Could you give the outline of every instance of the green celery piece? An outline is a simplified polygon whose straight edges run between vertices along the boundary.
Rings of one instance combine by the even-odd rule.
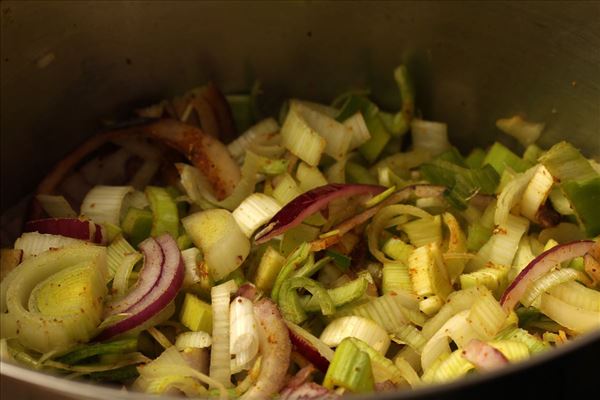
[[[465,159],[460,153],[456,147],[452,147],[438,156],[437,155],[436,159],[443,160],[462,167],[469,167],[467,164]]]
[[[132,207],[127,210],[121,226],[125,235],[131,243],[133,247],[137,247],[137,245],[150,236],[152,225],[152,212],[148,210],[144,210]]]
[[[386,129],[378,115],[375,115],[364,119],[371,136],[369,140],[359,147],[359,152],[369,163],[373,163],[379,156],[391,138],[390,134]]]
[[[306,260],[309,255],[310,249],[310,243],[305,242],[300,245],[287,257],[283,266],[280,270],[276,278],[271,291],[271,298],[276,302],[278,302],[279,294],[282,285],[287,278],[297,269],[298,265],[302,263]]]
[[[303,308],[298,294],[296,289],[304,289],[311,293],[316,302],[319,304],[319,308],[323,315],[333,315],[336,309],[333,301],[327,291],[323,286],[314,280],[304,277],[295,277],[285,280],[281,286],[278,304],[284,318],[294,323],[299,324],[306,320],[307,316]]]
[[[468,226],[467,237],[467,241],[466,245],[468,250],[472,252],[476,252],[489,240],[491,236],[493,231],[493,227],[488,227],[476,222]]]
[[[351,183],[370,184],[376,184],[378,183],[376,178],[372,176],[368,169],[361,165],[357,163],[351,162],[346,162],[346,173],[347,181]]]
[[[139,373],[136,365],[129,365],[127,366],[107,371],[103,371],[93,372],[88,375],[92,380],[106,382],[126,382],[138,377]]]
[[[138,339],[137,338],[130,338],[108,342],[84,345],[58,358],[56,361],[66,364],[72,365],[94,356],[106,354],[120,354],[137,351],[138,345]]]
[[[511,326],[506,328],[500,332],[496,335],[495,340],[512,340],[520,342],[526,345],[532,354],[542,352],[551,348],[550,346],[540,339],[530,333],[524,329],[519,328],[514,326]]]
[[[326,252],[327,256],[331,257],[335,264],[343,270],[345,271],[350,267],[352,259],[348,256],[338,252],[331,250],[328,249]]]
[[[541,148],[534,144],[532,144],[528,146],[527,147],[523,154],[523,159],[528,162],[535,164],[537,163],[538,158],[544,154],[544,152]]]
[[[331,390],[337,387],[342,387],[354,393],[361,393],[372,392],[374,389],[374,381],[370,357],[367,353],[362,351],[348,338],[342,341],[335,351],[333,358],[323,381],[323,386]]]
[[[366,278],[361,276],[338,287],[326,290],[335,305],[335,307],[340,307],[362,298],[366,291],[369,283]],[[313,296],[305,296],[300,299],[302,307],[306,312],[317,312],[321,309],[319,301]]]
[[[579,220],[584,227],[587,235],[591,237],[600,234],[600,176],[596,175],[596,177],[585,180],[574,180],[565,182],[561,184],[561,188],[570,202]]]
[[[201,300],[191,293],[186,293],[182,304],[179,319],[181,323],[191,331],[202,331],[212,333],[212,310],[211,305]]]
[[[484,160],[483,164],[489,164],[501,175],[505,168],[508,166],[513,170],[517,172],[523,172],[532,166],[532,164],[522,159],[502,144],[495,142],[488,152]]]
[[[168,190],[164,188],[153,186],[149,186],[145,188],[145,193],[149,201],[153,218],[151,234],[154,237],[158,236],[164,233],[169,233],[173,238],[177,238],[179,235],[179,214],[177,205]]]
[[[480,148],[474,148],[469,154],[465,160],[466,165],[470,168],[479,168],[483,166],[483,162],[485,158],[486,154],[484,150]]]

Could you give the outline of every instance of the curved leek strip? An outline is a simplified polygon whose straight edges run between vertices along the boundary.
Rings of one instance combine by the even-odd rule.
[[[122,258],[121,263],[117,268],[114,276],[113,281],[112,287],[114,294],[118,297],[125,296],[129,288],[130,279],[131,273],[136,264],[142,259],[142,255],[137,252],[132,252],[134,253],[127,254]]]
[[[331,347],[337,347],[346,337],[353,337],[363,341],[372,347],[384,356],[390,345],[390,339],[387,333],[383,328],[373,321],[364,317],[354,316],[346,316],[334,320],[327,325],[321,335],[320,340]]]
[[[568,282],[556,286],[549,290],[549,294],[563,301],[576,307],[591,311],[600,312],[600,294],[597,290],[590,289],[576,282]]]
[[[574,306],[546,293],[541,294],[540,311],[556,322],[565,327],[579,333],[583,333],[600,328],[600,312],[587,310]]]
[[[283,283],[293,272],[297,268],[299,264],[305,261],[309,255],[310,248],[310,244],[304,242],[286,258],[284,263],[276,277],[271,290],[271,298],[276,302],[278,302],[279,294]]]
[[[301,323],[307,318],[306,313],[302,308],[299,296],[296,290],[301,288],[310,292],[318,303],[321,311],[323,315],[332,315],[335,311],[335,306],[332,299],[324,288],[317,282],[311,279],[304,277],[295,277],[287,280],[282,284],[279,296],[279,300],[278,304],[280,308],[281,312],[285,319],[297,324]]]
[[[540,164],[535,171],[535,173],[524,191],[522,199],[520,203],[520,213],[531,221],[536,222],[538,221],[538,211],[545,202],[550,193],[551,190],[554,183],[554,179],[548,170],[544,166]]]
[[[41,254],[51,249],[56,249],[68,246],[81,245],[85,245],[84,241],[59,235],[47,234],[42,234],[35,232],[27,232],[29,233],[24,233],[15,241],[14,248],[22,251],[22,258],[25,259]]]
[[[235,159],[239,161],[244,157],[246,150],[254,144],[261,143],[269,139],[267,138],[279,130],[279,124],[272,118],[268,118],[259,122],[248,129],[232,142],[227,145],[228,150]]]
[[[250,248],[250,242],[237,223],[231,212],[223,209],[213,209],[192,214],[182,219],[182,224],[196,246],[201,248],[211,277],[217,281],[224,278],[239,267],[249,254]]]
[[[213,322],[213,327],[212,334],[213,342],[211,351],[210,370],[210,377],[224,387],[231,387],[230,348],[230,295],[238,289],[237,284],[232,279],[220,285],[214,286],[211,290],[211,295]]]
[[[482,294],[474,303],[471,308],[469,314],[469,322],[475,329],[479,333],[484,337],[491,339],[496,335],[507,319],[507,316],[500,304],[488,290]]]
[[[253,306],[252,301],[244,297],[237,297],[231,302],[230,309],[230,353],[235,356],[232,360],[231,365],[232,373],[236,373],[244,369],[249,369],[250,364],[257,354],[259,349],[259,336],[257,324],[254,317]]]
[[[585,279],[585,274],[574,269],[569,268],[565,268],[549,272],[532,283],[527,289],[520,300],[522,304],[528,307],[532,305],[535,300],[543,293],[548,291],[560,284],[578,279]],[[595,291],[589,290],[595,294],[599,293]]]
[[[416,352],[420,354],[423,348],[427,341],[420,331],[413,325],[407,323],[404,327],[393,333],[392,338],[393,341],[400,344],[406,344],[412,348]]]
[[[466,238],[456,218],[450,212],[445,212],[442,217],[444,223],[447,227],[449,232],[448,247],[445,254],[460,253],[466,253],[467,249]],[[445,263],[447,268],[449,277],[451,282],[454,282],[463,271],[467,260],[461,259],[445,259]]]
[[[68,247],[45,253],[25,261],[5,278],[7,285],[2,287],[5,301],[2,308],[9,312],[2,314],[1,337],[15,337],[24,346],[43,353],[54,350],[64,350],[79,342],[88,341],[96,332],[96,328],[101,320],[103,299],[106,294],[105,278],[107,273],[106,248],[90,245]],[[63,289],[51,288],[53,274],[65,275],[67,269],[72,269],[73,273],[79,276],[68,288],[64,288],[69,295],[63,304],[56,304],[62,297]],[[27,309],[29,298],[37,285],[37,311]],[[48,287],[38,286],[46,280]]]
[[[509,182],[498,196],[497,206],[494,218],[494,223],[497,225],[502,225],[506,224],[509,215],[511,211],[523,197],[523,195],[536,172],[537,167],[532,167]]]
[[[381,208],[375,215],[367,229],[368,246],[371,253],[377,260],[383,263],[393,262],[394,260],[387,257],[379,248],[379,240],[381,234],[386,227],[389,220],[399,215],[406,214],[422,218],[428,218],[433,219],[433,216],[425,211],[410,205],[398,204],[396,205],[392,205]]]
[[[343,121],[343,124],[352,132],[351,139],[349,146],[349,150],[353,150],[361,146],[371,138],[371,135],[369,131],[364,118],[361,112],[358,112]]]
[[[133,186],[95,186],[86,195],[81,206],[81,214],[88,217],[97,223],[109,223],[115,225],[119,225],[124,200],[126,196],[134,191]]]

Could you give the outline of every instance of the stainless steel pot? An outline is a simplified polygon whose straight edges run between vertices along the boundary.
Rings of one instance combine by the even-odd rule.
[[[271,97],[282,98],[288,95],[325,101],[351,86],[370,86],[382,104],[393,107],[396,100],[390,71],[400,62],[406,62],[416,78],[419,108],[424,116],[448,122],[452,139],[466,148],[490,143],[496,138],[495,119],[521,112],[529,119],[548,124],[540,142],[545,146],[565,137],[590,155],[600,155],[600,2],[371,2],[367,3],[343,2],[99,2],[3,2],[1,6],[1,208],[3,213],[29,193],[52,164],[98,128],[100,118],[122,115],[125,111],[213,79],[227,92],[247,90],[255,79],[260,79]],[[573,397],[591,386],[592,378],[586,381],[586,362],[597,362],[599,335],[589,335],[571,346],[495,374],[463,380],[446,387],[427,388],[402,397],[479,398],[495,393],[538,396],[548,388],[548,398]],[[15,398],[15,393],[57,390],[75,397],[124,397],[122,393],[92,389],[3,364],[2,398]]]

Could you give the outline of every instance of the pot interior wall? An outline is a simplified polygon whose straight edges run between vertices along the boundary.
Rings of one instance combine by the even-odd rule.
[[[509,3],[398,2],[363,3],[273,2],[17,2],[2,2],[1,121],[2,212],[31,191],[53,162],[99,128],[99,121],[214,79],[227,92],[246,91],[257,78],[262,82],[268,98],[281,99],[288,95],[328,101],[339,92],[352,87],[370,87],[383,104],[393,109],[398,100],[390,71],[401,62],[407,63],[416,79],[419,107],[424,117],[448,122],[453,140],[465,148],[490,143],[498,134],[493,124],[497,118],[519,113],[548,125],[540,143],[547,145],[566,137],[591,155],[599,154],[600,54],[600,7],[598,3]]]

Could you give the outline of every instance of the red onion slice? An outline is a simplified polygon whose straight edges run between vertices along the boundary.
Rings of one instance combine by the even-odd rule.
[[[152,260],[147,259],[145,260],[153,262],[152,269],[160,269],[160,275],[158,280],[148,293],[138,302],[125,310],[130,316],[105,329],[97,338],[99,340],[105,340],[120,334],[138,326],[151,318],[167,306],[176,296],[182,285],[184,276],[184,266],[180,251],[174,239],[169,234],[165,234],[155,239],[148,239],[149,243],[154,240],[162,255],[164,255],[158,268],[154,262],[156,258],[159,259],[157,251],[153,246]]]
[[[265,298],[254,304],[254,314],[259,325],[260,339],[260,349],[262,357],[260,372],[257,381],[239,400],[244,400],[265,399],[270,398],[284,386],[286,373],[289,367],[291,352],[291,344],[287,328],[276,305],[269,299]]]
[[[322,372],[325,374],[330,364],[330,360],[333,358],[334,351],[310,333],[291,323],[287,322],[291,342],[295,346],[299,353],[309,361]]]
[[[509,312],[519,302],[529,285],[535,280],[550,270],[556,265],[580,256],[584,256],[593,246],[594,242],[590,240],[582,240],[558,245],[542,253],[530,262],[517,276],[510,284],[501,297],[500,302],[506,312]]]
[[[485,371],[489,371],[500,368],[508,363],[508,359],[500,351],[486,343],[476,339],[472,339],[464,348],[462,354],[465,359],[473,364],[479,369]]]
[[[102,226],[89,220],[74,218],[46,218],[25,222],[24,232],[38,232],[44,234],[48,234],[59,235],[76,239],[88,241],[99,244],[105,244],[105,234]]]
[[[385,187],[376,185],[356,184],[328,184],[311,190],[300,195],[287,204],[267,223],[266,227],[255,236],[255,240],[258,244],[263,243],[273,238],[298,225],[309,216],[327,207],[330,202],[341,197],[348,197],[363,194],[370,194],[375,195],[380,193],[386,189]]]

